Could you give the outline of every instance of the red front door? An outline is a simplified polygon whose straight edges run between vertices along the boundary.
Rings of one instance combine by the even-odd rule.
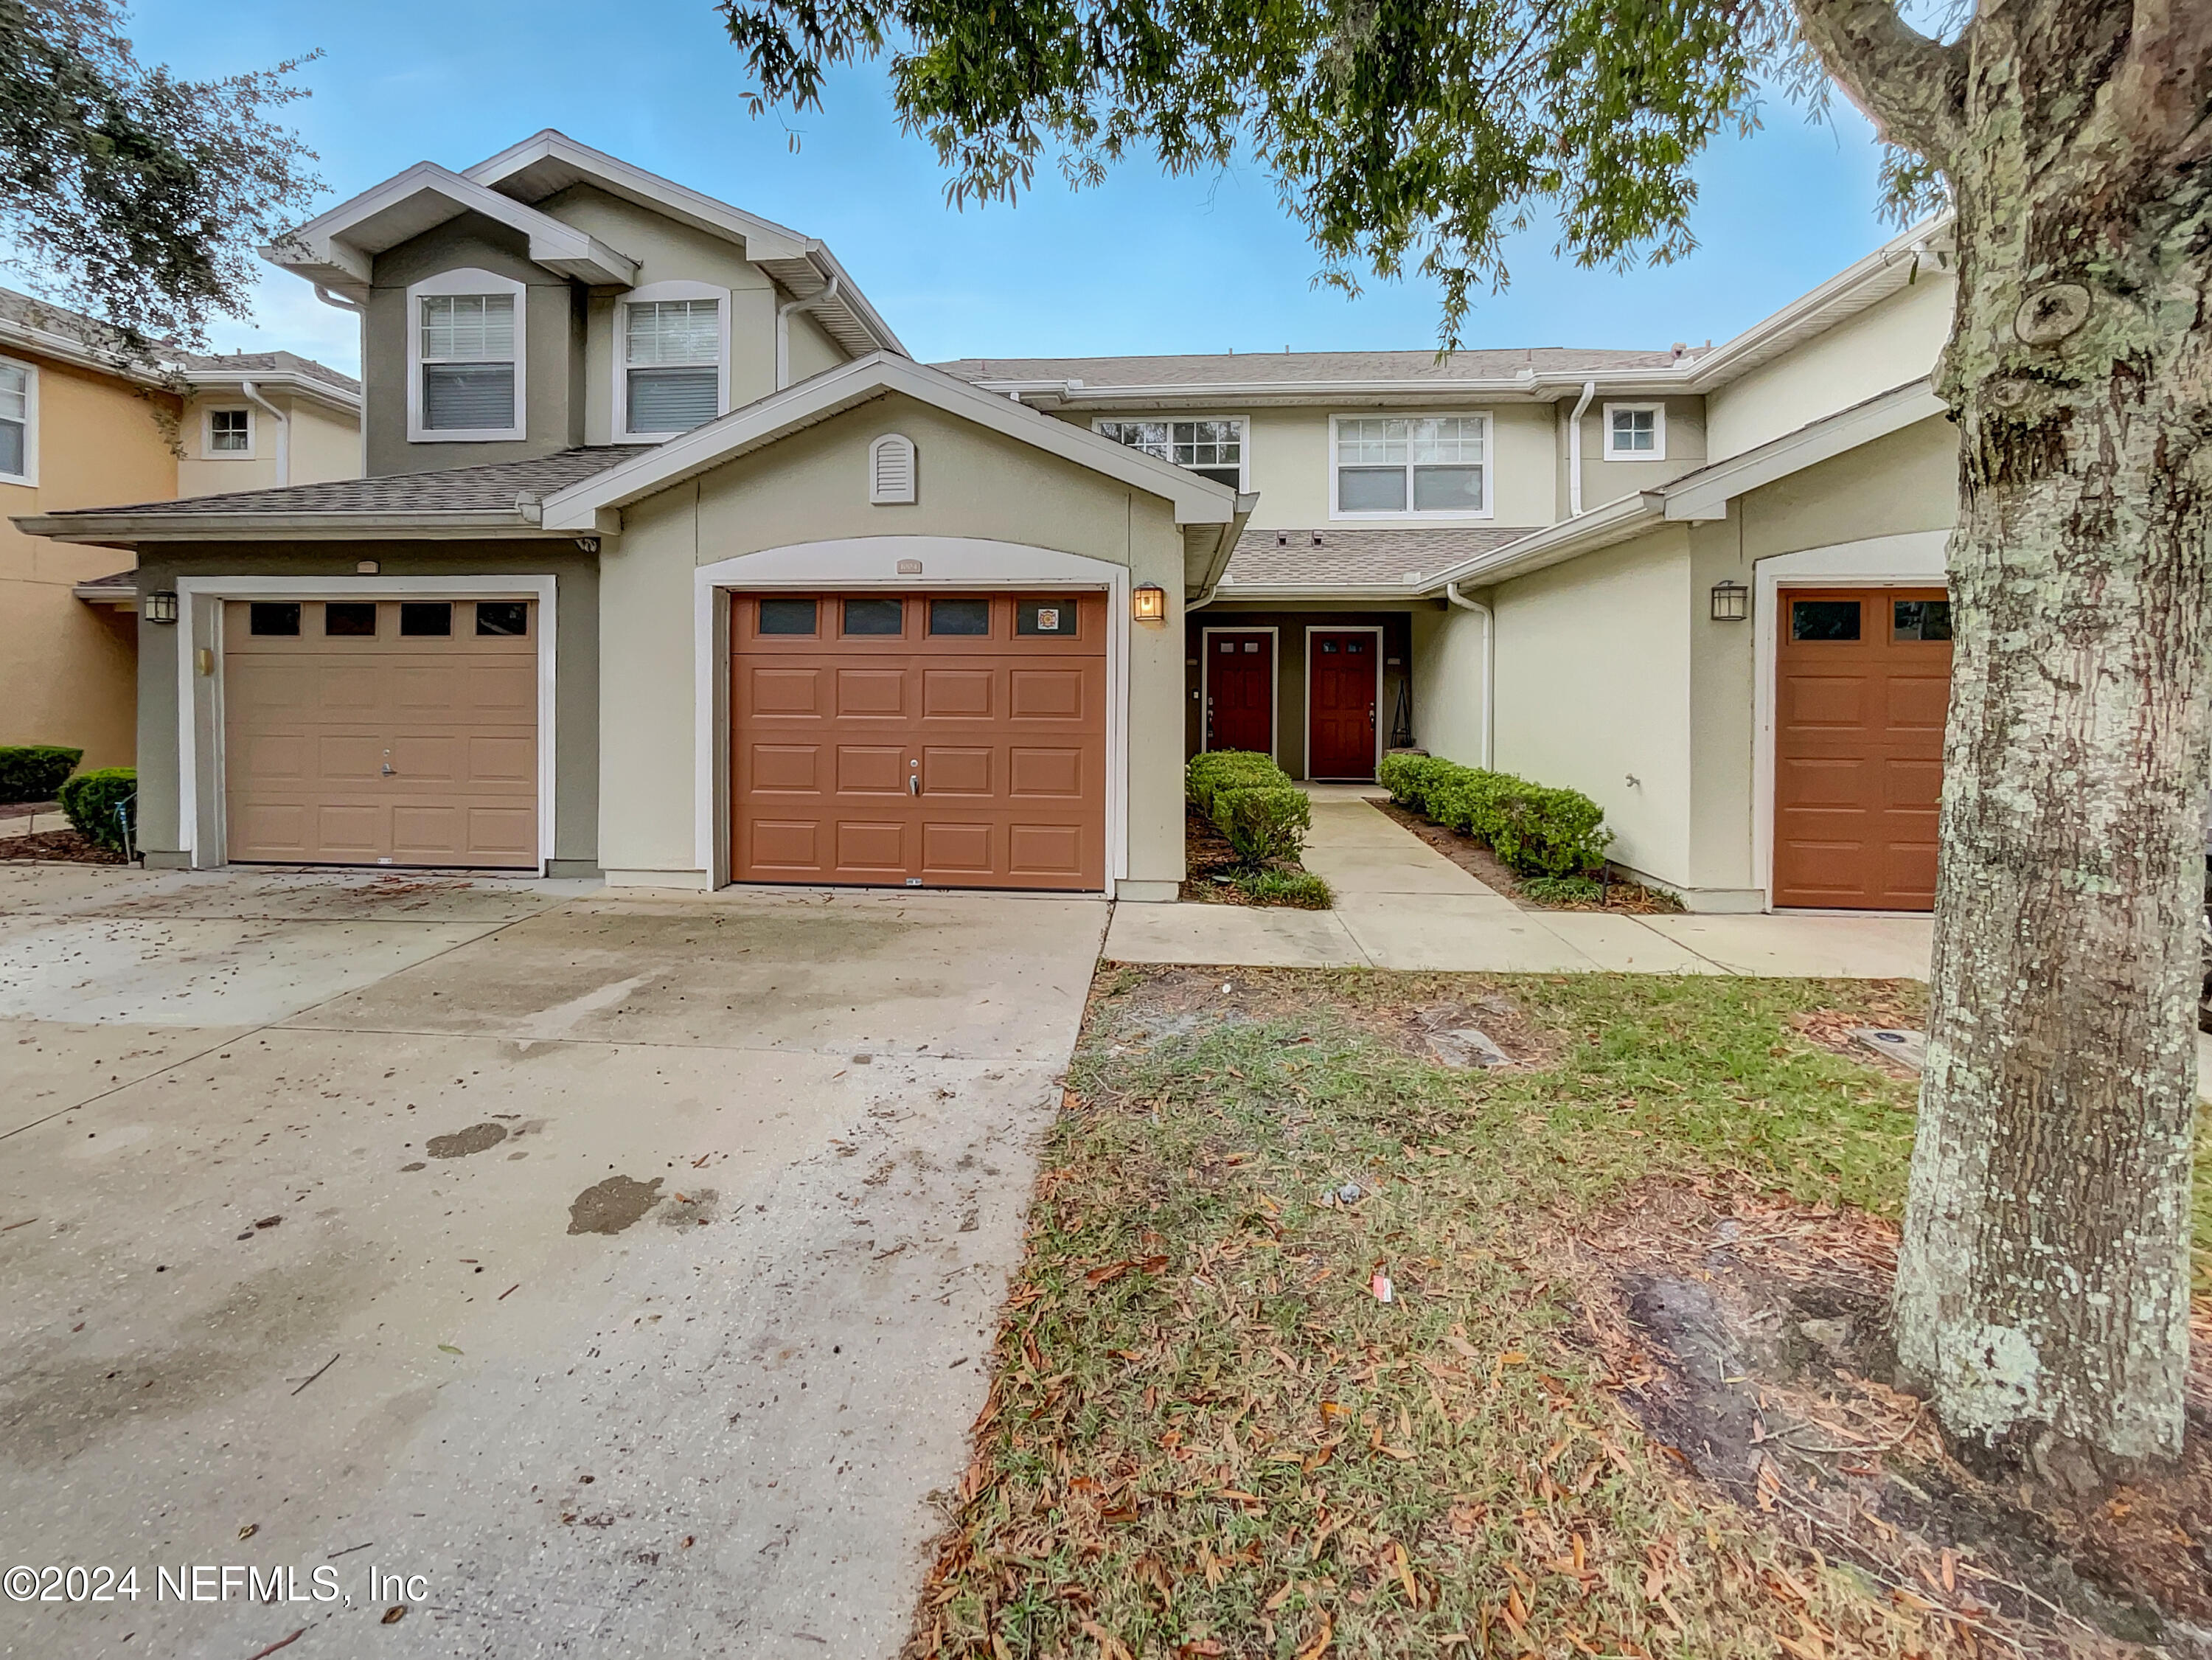
[[[1271,755],[1273,751],[1273,635],[1264,631],[1209,632],[1205,635],[1205,686],[1207,702],[1207,749],[1251,751]]]
[[[1370,779],[1376,769],[1379,636],[1374,631],[1317,630],[1309,635],[1310,752],[1307,774],[1314,779]]]

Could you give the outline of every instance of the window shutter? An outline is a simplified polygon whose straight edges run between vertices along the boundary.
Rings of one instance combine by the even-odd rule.
[[[870,500],[872,504],[911,504],[916,501],[916,451],[912,441],[900,435],[884,435],[873,441],[870,448]]]

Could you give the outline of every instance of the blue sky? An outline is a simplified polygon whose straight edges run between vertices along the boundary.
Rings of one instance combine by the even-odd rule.
[[[1437,295],[1428,283],[1373,283],[1356,300],[1311,285],[1317,262],[1263,173],[1246,165],[1217,177],[1166,180],[1149,161],[1131,161],[1104,188],[1073,193],[1052,173],[1014,207],[948,208],[934,155],[896,128],[880,64],[847,70],[830,82],[823,110],[792,123],[802,142],[794,155],[783,119],[745,113],[743,66],[704,0],[632,0],[621,7],[565,0],[138,0],[131,29],[142,58],[199,77],[324,50],[301,74],[314,96],[291,107],[336,202],[423,158],[463,168],[545,125],[826,240],[917,357],[1429,347],[1437,338]],[[1548,236],[1529,233],[1510,246],[1510,289],[1480,301],[1464,335],[1468,344],[1656,348],[1729,336],[1864,253],[1888,233],[1875,212],[1878,155],[1866,126],[1845,106],[1837,125],[1813,127],[1787,102],[1775,100],[1759,134],[1721,143],[1701,163],[1697,253],[1675,265],[1618,276],[1553,259]],[[221,349],[293,348],[350,371],[356,357],[353,320],[318,304],[299,280],[271,271],[251,325],[218,324]]]

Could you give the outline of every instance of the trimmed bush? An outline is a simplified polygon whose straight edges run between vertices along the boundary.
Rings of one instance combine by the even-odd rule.
[[[1291,781],[1268,756],[1254,751],[1214,751],[1194,756],[1187,764],[1187,795],[1202,812],[1212,817],[1216,794],[1225,788],[1291,787]]]
[[[1333,897],[1324,879],[1308,872],[1270,869],[1241,873],[1236,879],[1237,885],[1254,904],[1314,909],[1331,909]]]
[[[69,779],[59,789],[59,800],[73,827],[95,843],[118,852],[127,851],[123,820],[127,820],[134,830],[137,787],[135,768],[98,769]]]
[[[1401,803],[1454,830],[1487,844],[1515,873],[1531,877],[1571,878],[1600,868],[1613,834],[1602,824],[1602,809],[1579,791],[1534,784],[1513,775],[1431,758],[1385,757],[1385,782]]]
[[[0,746],[0,803],[51,801],[82,758],[82,749],[52,745]]]
[[[1211,817],[1241,860],[1255,865],[1272,860],[1295,861],[1303,851],[1304,836],[1311,825],[1310,804],[1304,793],[1287,782],[1279,786],[1235,787],[1218,785],[1213,788]]]

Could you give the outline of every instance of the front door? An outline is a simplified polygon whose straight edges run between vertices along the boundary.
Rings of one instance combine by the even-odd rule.
[[[1316,630],[1309,635],[1308,671],[1310,708],[1308,775],[1315,779],[1370,779],[1374,776],[1376,757],[1376,721],[1379,690],[1380,635],[1378,630]]]
[[[1105,885],[1107,612],[1103,595],[823,594],[738,594],[732,601],[732,877],[738,881],[1098,891]]]
[[[1249,751],[1273,755],[1274,635],[1267,631],[1208,631],[1206,635],[1206,749]]]
[[[1929,910],[1934,901],[1943,743],[1952,657],[1949,607],[1942,588],[1843,589],[1784,588],[1780,593],[1776,689],[1773,903],[1784,907]]]

